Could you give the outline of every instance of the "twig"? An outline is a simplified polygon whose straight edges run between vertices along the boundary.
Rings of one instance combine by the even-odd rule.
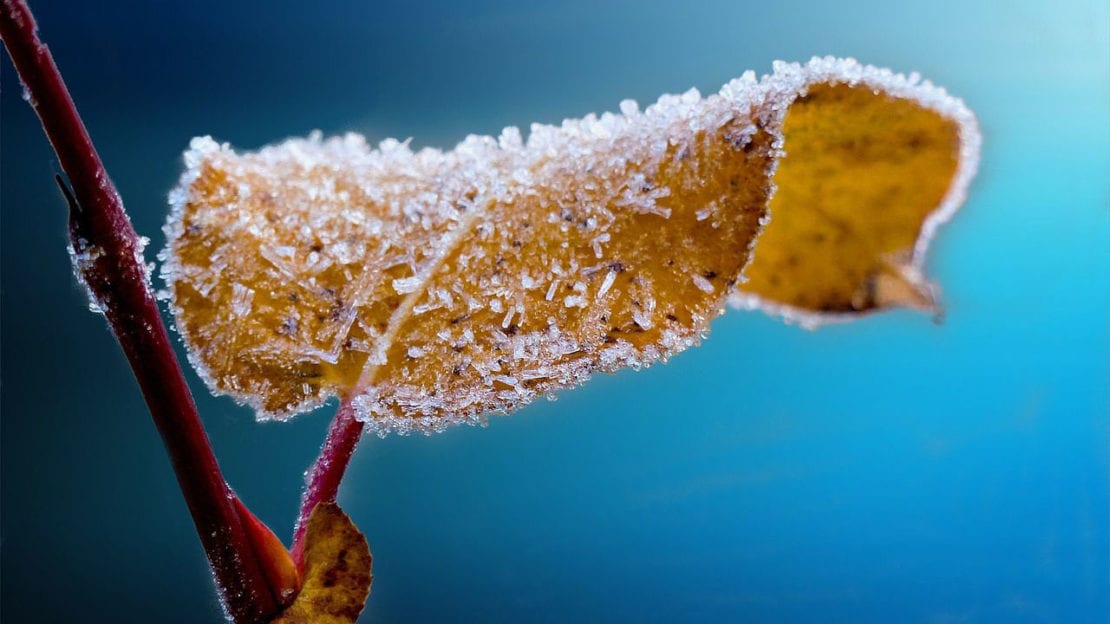
[[[62,167],[74,187],[72,194],[64,190],[70,207],[69,223],[76,264],[93,297],[101,307],[130,364],[167,451],[213,572],[226,609],[236,623],[265,622],[279,610],[278,602],[253,551],[244,524],[233,503],[233,495],[221,473],[150,290],[140,242],[123,208],[122,202],[95,149],[48,49],[39,39],[32,15],[24,0],[3,0],[0,16],[0,34]]]

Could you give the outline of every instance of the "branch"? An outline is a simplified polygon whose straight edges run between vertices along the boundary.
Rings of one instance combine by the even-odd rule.
[[[124,210],[122,202],[95,149],[48,49],[39,39],[32,15],[24,0],[3,0],[0,16],[0,34],[62,167],[73,185],[72,195],[63,189],[70,207],[69,226],[76,268],[107,319],[137,379],[157,429],[161,435],[228,612],[236,623],[264,622],[278,612],[280,601],[265,577],[265,567],[273,563],[258,560],[231,491],[221,473],[150,290],[140,242]]]

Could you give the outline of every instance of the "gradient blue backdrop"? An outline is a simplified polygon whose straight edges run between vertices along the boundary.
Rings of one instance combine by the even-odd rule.
[[[365,132],[373,139],[414,137],[414,145],[451,146],[466,134],[614,109],[623,97],[646,101],[695,86],[708,93],[747,69],[768,72],[772,60],[835,54],[924,75],[962,96],[980,117],[985,137],[982,166],[965,209],[935,243],[929,269],[944,289],[948,320],[938,327],[918,313],[895,313],[811,333],[753,313],[731,313],[715,323],[710,340],[663,367],[608,376],[483,428],[459,428],[438,436],[365,440],[353,463],[340,500],[370,537],[377,574],[365,622],[1108,622],[1110,609],[1110,17],[1106,2],[637,2],[344,2],[112,2],[38,1],[32,7],[138,229],[161,246],[166,193],[181,170],[180,153],[192,136],[206,133],[246,149],[312,130]],[[2,618],[4,622],[217,622],[221,616],[194,531],[136,387],[102,319],[87,312],[64,255],[64,207],[51,179],[56,163],[4,60],[2,99]],[[283,424],[258,424],[227,399],[212,399],[189,372],[218,455],[241,497],[284,536],[294,519],[302,471],[314,457],[332,408]]]

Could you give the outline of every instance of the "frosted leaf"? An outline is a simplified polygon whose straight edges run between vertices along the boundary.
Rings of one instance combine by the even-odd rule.
[[[333,502],[322,502],[315,507],[308,518],[303,543],[304,547],[299,591],[296,597],[270,624],[339,624],[356,622],[365,605],[372,583],[372,558],[366,538],[353,523],[348,515]]]
[[[664,97],[642,111],[631,101],[620,103],[621,114],[592,115],[557,126],[532,125],[527,140],[513,127],[496,138],[471,136],[450,151],[411,150],[407,142],[385,140],[374,150],[357,134],[323,140],[319,134],[242,154],[207,138],[195,139],[185,157],[187,170],[173,194],[163,274],[174,297],[173,313],[193,361],[211,388],[253,405],[263,417],[287,417],[337,395],[353,398],[359,418],[377,433],[435,432],[455,423],[483,424],[486,413],[512,410],[557,390],[582,383],[594,372],[649,366],[700,342],[726,301],[817,320],[841,308],[806,307],[796,294],[820,291],[822,280],[803,272],[787,294],[748,288],[744,273],[753,252],[774,266],[754,273],[752,283],[764,285],[811,264],[804,255],[811,245],[832,268],[831,282],[855,313],[914,302],[927,287],[919,267],[931,232],[958,207],[975,167],[979,140],[973,115],[939,88],[848,60],[825,58],[803,65],[775,64],[775,73],[758,80],[750,72],[705,98],[695,91]],[[805,146],[833,135],[867,137],[849,156],[872,167],[873,187],[856,188],[899,231],[898,250],[875,253],[874,241],[887,242],[885,231],[853,223],[855,235],[836,238],[793,192],[843,170],[814,168]],[[847,121],[832,131],[824,128],[830,109]],[[771,244],[756,236],[786,222]],[[904,182],[915,175],[929,183]]]

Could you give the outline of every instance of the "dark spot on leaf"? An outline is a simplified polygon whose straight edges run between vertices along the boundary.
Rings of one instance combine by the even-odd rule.
[[[285,319],[277,330],[278,334],[286,336],[292,336],[297,333],[299,327],[299,323],[297,319],[290,316]]]

